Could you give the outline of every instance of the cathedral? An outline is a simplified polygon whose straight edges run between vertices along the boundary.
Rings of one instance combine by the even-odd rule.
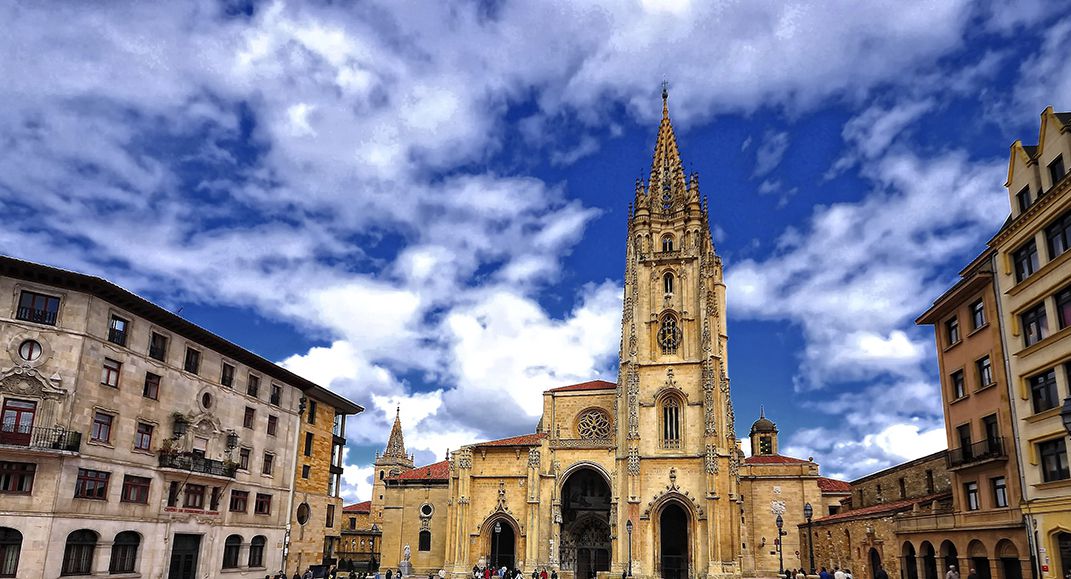
[[[474,565],[556,570],[562,579],[620,576],[675,579],[773,575],[783,559],[785,567],[803,567],[795,524],[802,523],[805,502],[820,515],[834,511],[846,492],[842,482],[821,478],[815,462],[778,455],[776,426],[763,415],[750,430],[752,457],[745,457],[736,438],[726,354],[726,308],[722,263],[713,244],[707,203],[701,198],[697,174],[685,175],[663,90],[663,110],[648,181],[638,180],[628,216],[619,376],[618,384],[595,380],[544,391],[542,416],[534,433],[461,447],[440,463],[416,467],[405,449],[401,421],[396,419],[385,451],[376,457],[373,493],[368,517],[380,530],[381,568],[403,568],[421,576],[442,569],[457,578],[469,576]],[[783,545],[774,522],[779,513],[785,522]]]

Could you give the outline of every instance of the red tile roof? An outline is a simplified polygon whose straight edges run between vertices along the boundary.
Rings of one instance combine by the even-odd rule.
[[[474,444],[473,447],[487,447],[510,446],[530,446],[539,445],[541,440],[547,437],[547,433],[534,433]]]
[[[822,523],[873,517],[907,510],[911,509],[913,505],[927,503],[937,499],[945,498],[950,496],[950,492],[946,492],[929,495],[917,498],[900,500],[842,512],[836,514],[814,519],[814,523]]]
[[[817,481],[819,487],[823,494],[836,493],[851,493],[851,485],[847,482],[825,477],[819,477]]]
[[[775,454],[776,455],[756,455],[745,458],[745,464],[801,464],[811,462],[806,460]]]
[[[370,513],[371,511],[370,504],[371,506],[371,500],[362,502],[350,505],[344,506],[343,513],[354,513],[358,514],[365,513]]]
[[[445,481],[449,479],[449,462],[445,460],[435,463],[403,471],[388,479],[395,480],[414,480],[437,481]]]
[[[617,389],[617,384],[601,380],[596,380],[550,389],[549,392],[564,392],[579,391],[600,390]]]

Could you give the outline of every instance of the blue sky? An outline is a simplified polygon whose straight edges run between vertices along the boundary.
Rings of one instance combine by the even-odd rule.
[[[383,446],[396,405],[401,404],[409,448],[425,463],[467,442],[533,430],[543,389],[588,379],[616,377],[626,205],[650,162],[664,78],[686,170],[699,172],[727,272],[730,374],[741,436],[763,404],[781,429],[784,452],[817,458],[826,473],[852,478],[944,446],[932,335],[912,322],[980,249],[1009,211],[1004,188],[1008,147],[1016,137],[1033,144],[1043,107],[1071,110],[1071,19],[1068,2],[654,2],[216,2],[0,5],[0,202],[6,215],[0,252],[104,276],[367,406],[350,424],[346,497],[368,498],[371,455]]]

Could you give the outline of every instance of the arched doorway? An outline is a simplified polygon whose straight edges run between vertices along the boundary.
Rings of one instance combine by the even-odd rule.
[[[603,474],[591,467],[583,466],[567,475],[561,491],[561,527],[560,562],[562,570],[573,570],[575,579],[589,579],[600,571],[609,571],[611,558],[610,515],[611,494],[609,485]]]
[[[930,542],[924,541],[920,546],[920,554],[922,559],[924,575],[923,579],[938,579],[936,556],[935,550]]]
[[[662,579],[684,579],[688,576],[689,542],[688,527],[689,517],[687,512],[677,502],[669,502],[662,510],[659,517],[659,555],[661,575]]]
[[[870,569],[870,575],[872,579],[877,579],[877,573],[882,567],[881,557],[876,548],[871,547],[869,550],[868,557]]]
[[[1022,579],[1022,566],[1019,557],[1018,550],[1013,542],[1007,539],[1002,539],[996,546],[996,556],[999,558],[1000,564],[1001,579]]]
[[[970,561],[970,565],[976,572],[978,579],[991,579],[990,566],[986,548],[981,541],[974,539],[968,545],[968,556]]]
[[[1055,541],[1060,562],[1062,567],[1058,570],[1059,576],[1066,577],[1071,573],[1071,533],[1065,532],[1058,532],[1055,537]]]
[[[504,566],[510,569],[515,568],[516,550],[516,535],[512,525],[505,520],[500,519],[488,523],[491,556],[488,562],[493,568],[498,569]]]
[[[941,543],[940,553],[943,564],[942,573],[946,573],[953,568],[960,572],[961,576],[967,576],[963,571],[959,569],[958,556],[958,550],[953,542],[946,540]]]
[[[901,566],[902,570],[902,579],[918,579],[918,569],[915,549],[912,543],[906,541],[902,547],[902,558],[903,562]]]

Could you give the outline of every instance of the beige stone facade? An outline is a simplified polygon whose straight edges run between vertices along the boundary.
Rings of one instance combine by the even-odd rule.
[[[1019,140],[1011,145],[1007,186],[1012,216],[992,240],[995,285],[1007,364],[1017,449],[1023,478],[1022,486],[1023,506],[1041,578],[1062,578],[1071,572],[1071,473],[1068,468],[1068,433],[1061,420],[1061,401],[1070,400],[1071,336],[1071,252],[1067,252],[1071,226],[1071,182],[1065,170],[1071,163],[1071,113],[1055,113],[1051,107],[1043,111],[1037,146],[1024,146]]]
[[[319,387],[102,279],[0,257],[0,342],[6,346],[0,366],[0,403],[4,412],[0,433],[0,531],[4,539],[3,573],[30,579],[64,576],[110,575],[182,578],[214,576],[259,578],[282,568],[296,453],[300,398]]]

